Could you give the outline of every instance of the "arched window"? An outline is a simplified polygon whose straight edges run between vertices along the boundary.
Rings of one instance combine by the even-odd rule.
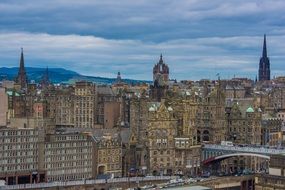
[[[204,130],[203,133],[203,141],[209,141],[209,131],[208,130]]]

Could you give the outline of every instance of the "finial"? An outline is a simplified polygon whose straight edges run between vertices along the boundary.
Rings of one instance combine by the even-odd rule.
[[[23,53],[23,47],[21,47],[21,53]]]
[[[161,63],[162,65],[163,61],[162,54],[161,52],[160,57],[159,63]]]
[[[265,57],[267,57],[267,52],[266,39],[266,34],[264,34],[264,39],[263,48],[263,52],[262,56]]]

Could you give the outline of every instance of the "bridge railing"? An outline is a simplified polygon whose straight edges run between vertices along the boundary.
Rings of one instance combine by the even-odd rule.
[[[121,178],[107,179],[108,180],[103,179],[85,180],[75,181],[57,182],[45,183],[29,184],[9,185],[1,187],[0,186],[0,190],[5,189],[11,190],[16,189],[35,189],[42,188],[59,187],[72,186],[83,185],[87,185],[111,183],[118,183],[131,182],[150,181],[171,180],[169,179],[177,178],[174,176],[152,176],[148,177],[132,177],[128,178],[128,177]]]
[[[277,149],[261,147],[248,147],[230,146],[219,145],[211,144],[208,144],[204,145],[203,149],[211,149],[225,151],[241,152],[256,153],[273,154],[280,154],[285,153],[285,150],[281,149]]]

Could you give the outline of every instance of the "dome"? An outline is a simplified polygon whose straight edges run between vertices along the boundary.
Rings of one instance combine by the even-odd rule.
[[[168,107],[168,111],[173,111],[173,108],[172,107]]]
[[[154,107],[150,107],[149,110],[150,111],[152,112],[156,110],[155,109]]]
[[[249,113],[253,113],[254,111],[254,110],[251,106],[247,108],[246,112]]]

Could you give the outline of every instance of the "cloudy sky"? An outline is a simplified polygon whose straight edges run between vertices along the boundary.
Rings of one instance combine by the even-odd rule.
[[[285,75],[284,63],[285,59],[285,0],[153,0],[21,0],[0,0],[0,67],[11,67],[18,66],[20,51],[20,47],[24,48],[26,66],[41,67],[61,67],[75,71],[82,74],[96,76],[115,77],[117,72],[121,71],[123,78],[143,79],[152,80],[152,67],[158,61],[160,53],[163,54],[165,62],[169,65],[171,78],[180,80],[185,79],[216,78],[216,73],[220,73],[221,78],[242,77],[248,77],[254,79],[257,73],[259,59],[262,51],[263,33],[267,34],[268,53],[271,61],[271,70],[272,76]]]

